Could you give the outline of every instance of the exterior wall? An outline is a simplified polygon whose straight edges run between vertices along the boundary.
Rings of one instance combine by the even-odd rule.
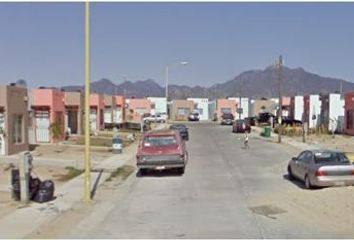
[[[270,100],[254,100],[253,107],[253,116],[257,116],[260,114],[258,113],[267,112],[275,114],[276,110],[275,109],[276,103],[274,101]]]
[[[236,98],[228,98],[229,100],[233,100],[235,101],[237,106],[241,108],[242,108],[243,112],[240,117],[240,114],[236,112],[235,119],[243,119],[249,117],[249,99],[247,98],[241,98],[241,104],[240,102],[240,98],[238,97],[234,97]]]
[[[290,116],[291,101],[291,97],[282,97],[282,116],[288,116],[286,117]]]
[[[124,97],[125,96],[115,96],[116,107],[114,110],[114,115],[113,120],[115,124],[122,124],[125,122],[126,116],[126,101]]]
[[[188,119],[189,114],[194,110],[194,103],[193,101],[185,100],[174,100],[172,101],[171,110],[171,119],[177,121],[187,121]],[[179,109],[183,109],[182,108],[187,110],[182,114],[179,110]]]
[[[223,99],[218,99],[217,102],[217,108],[216,112],[218,121],[221,117],[222,113],[222,109],[230,109],[230,111],[236,118],[236,109],[237,105],[235,100]]]
[[[104,124],[113,124],[113,116],[114,110],[116,106],[115,98],[112,96],[108,95],[104,95],[104,102],[105,106],[104,115]]]
[[[209,119],[214,120],[215,115],[216,111],[216,100],[212,100],[214,101],[209,101],[208,106],[209,104],[209,114],[208,112],[209,116],[208,114]]]
[[[96,129],[99,130],[103,130],[104,128],[104,108],[105,110],[104,96],[99,94],[91,94],[90,97],[90,108],[92,109],[96,109],[97,113],[97,124]]]
[[[304,104],[303,100],[303,96],[295,96],[295,99],[294,116],[293,116],[295,120],[303,120]]]
[[[167,103],[166,98],[162,97],[148,97],[147,99],[151,101],[154,106],[153,110],[152,108],[151,110],[151,114],[162,113],[167,113]]]
[[[4,133],[5,151],[5,155],[10,155],[18,153],[24,151],[29,150],[28,137],[28,98],[27,89],[25,88],[13,86],[0,86],[0,107],[4,110],[5,120]],[[15,115],[22,115],[21,136],[21,143],[14,143],[13,140],[14,131]]]
[[[346,134],[354,136],[354,92],[350,92],[350,93],[345,94],[345,124],[344,131]]]
[[[65,104],[64,106],[65,100],[65,93],[61,91],[53,89],[32,89],[33,99],[33,103],[32,107],[34,111],[44,108],[49,110],[50,118],[49,116],[50,124],[57,122],[60,123],[62,131],[61,135],[62,137],[58,139],[54,139],[54,137],[50,131],[50,142],[62,141],[65,137]]]
[[[341,94],[330,94],[329,97],[329,119],[334,119],[332,120],[337,121],[337,126],[336,131],[341,132],[343,132],[344,126],[344,107],[345,103],[344,99],[341,99]]]
[[[146,99],[128,99],[127,102],[128,107],[127,116],[127,122],[135,122],[133,123],[141,122],[143,114],[147,113],[151,113],[151,106],[152,104],[150,100]]]
[[[64,95],[65,95],[65,99],[64,103],[65,107],[65,115],[66,113],[65,122],[65,126],[67,129],[68,125],[67,113],[70,108],[76,108],[77,110],[77,134],[81,135],[84,131],[84,114],[83,116],[84,110],[84,96],[80,93],[82,92],[65,92]]]
[[[309,98],[309,117],[308,121],[309,125],[309,128],[314,128],[319,126],[321,117],[320,115],[321,111],[321,103],[319,95],[310,95]],[[317,117],[315,118],[317,119],[313,119],[313,116]]]
[[[192,101],[193,101],[196,106],[197,109],[201,109],[201,112],[200,110],[198,111],[200,115],[200,120],[208,120],[209,118],[209,102],[207,98],[187,98],[187,100]],[[195,108],[194,110],[196,110]]]

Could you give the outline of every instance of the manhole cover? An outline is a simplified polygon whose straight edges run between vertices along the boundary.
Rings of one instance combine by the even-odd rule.
[[[286,211],[278,207],[271,205],[262,205],[260,206],[250,207],[249,209],[253,212],[257,214],[262,215],[269,218],[274,219],[276,219],[276,217],[270,215],[275,215],[279,214],[286,213]]]

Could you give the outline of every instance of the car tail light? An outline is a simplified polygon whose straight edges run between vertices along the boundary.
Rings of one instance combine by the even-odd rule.
[[[353,168],[351,176],[352,175],[354,175],[354,170]]]
[[[315,174],[317,177],[320,176],[326,176],[327,174],[328,173],[322,170],[317,170]]]

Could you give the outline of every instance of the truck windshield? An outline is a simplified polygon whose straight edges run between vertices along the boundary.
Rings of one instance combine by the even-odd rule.
[[[175,137],[173,136],[149,136],[144,138],[144,147],[161,147],[166,146],[177,145],[177,142]]]

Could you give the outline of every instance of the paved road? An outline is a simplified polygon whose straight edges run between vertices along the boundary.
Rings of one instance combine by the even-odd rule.
[[[269,196],[279,192],[305,191],[298,186],[284,179],[283,175],[286,164],[291,155],[285,148],[277,144],[265,142],[250,136],[250,150],[242,149],[241,135],[231,133],[231,127],[208,124],[192,124],[190,128],[190,140],[187,144],[190,158],[185,174],[181,176],[170,174],[153,174],[131,180],[128,189],[122,197],[117,190],[118,201],[108,215],[98,224],[80,232],[80,237],[95,238],[329,238],[343,237],[313,222],[319,220],[314,216],[308,214],[309,209],[294,208],[292,203],[302,199],[289,199],[285,202],[269,200]]]

